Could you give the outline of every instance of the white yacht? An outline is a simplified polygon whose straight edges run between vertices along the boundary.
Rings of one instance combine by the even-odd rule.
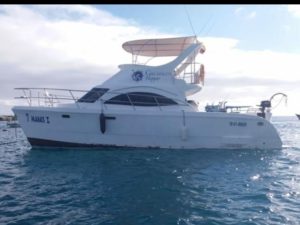
[[[205,46],[193,36],[185,37],[157,39],[149,39],[130,41],[123,44],[123,49],[132,54],[132,64],[120,65],[117,73],[102,84],[94,87],[85,94],[78,90],[39,88],[16,88],[23,91],[24,95],[20,97],[28,101],[28,106],[15,106],[12,110],[16,114],[20,124],[32,146],[62,147],[127,147],[150,148],[190,149],[279,149],[283,146],[281,140],[273,125],[263,116],[235,113],[213,112],[200,112],[196,103],[186,98],[202,90],[204,83],[204,65],[198,62],[205,50]],[[173,57],[171,61],[163,65],[153,66],[138,63],[139,56],[148,57]],[[71,99],[72,103],[66,103],[61,101]],[[65,91],[69,96],[57,94]]]

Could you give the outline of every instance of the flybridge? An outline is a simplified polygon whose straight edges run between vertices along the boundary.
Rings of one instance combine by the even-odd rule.
[[[152,39],[135,40],[133,41],[125,42],[122,46],[124,50],[132,54],[132,64],[127,66],[135,70],[133,74],[134,78],[138,80],[141,76],[141,74],[148,74],[147,77],[151,80],[159,80],[158,74],[161,74],[164,70],[163,74],[173,74],[176,78],[180,79],[185,80],[187,84],[204,85],[204,65],[196,62],[196,58],[199,54],[203,54],[206,50],[204,45],[200,42],[199,42],[195,36],[189,36],[187,37],[174,38]],[[140,70],[135,66],[139,66],[138,61],[138,56],[155,57],[168,57],[172,56],[176,57],[174,60],[166,64],[154,67],[149,66],[149,70],[145,71]],[[120,68],[125,68],[123,64]],[[142,69],[147,68],[140,67]],[[160,71],[159,73],[155,71]]]
[[[122,46],[124,50],[136,56],[160,57],[174,56],[178,56],[178,55],[192,44],[200,44],[201,46],[201,53],[205,53],[205,47],[199,42],[195,36],[190,36],[188,37],[171,38],[155,39],[149,39],[137,40],[125,42]]]

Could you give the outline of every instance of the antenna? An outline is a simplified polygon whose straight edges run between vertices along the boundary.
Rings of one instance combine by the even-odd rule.
[[[206,34],[207,32],[207,35],[215,24],[213,20],[212,20],[215,14],[213,11],[213,14],[210,14],[210,17],[206,19],[206,22],[202,27],[199,33],[198,31],[198,34],[201,34],[203,32],[204,35],[204,30],[207,30]],[[186,5],[184,5],[185,11],[189,21],[189,23],[193,32],[196,37],[197,35],[194,29],[189,13],[187,9]]]
[[[188,19],[189,22],[191,27],[195,37],[196,36],[197,36],[195,32],[194,28],[191,21],[188,11],[185,5],[184,4],[185,11],[187,15]]]
[[[208,33],[212,28],[214,25],[214,23],[212,19],[213,17],[212,13],[208,19],[207,17],[207,19],[204,26],[202,28],[199,33],[201,34],[203,32],[203,36],[205,32],[204,31],[207,30],[206,34],[207,33],[208,35]]]

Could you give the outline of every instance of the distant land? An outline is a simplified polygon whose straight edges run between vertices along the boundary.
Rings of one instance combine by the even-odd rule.
[[[12,121],[16,120],[16,116],[12,115],[0,115],[0,121]]]

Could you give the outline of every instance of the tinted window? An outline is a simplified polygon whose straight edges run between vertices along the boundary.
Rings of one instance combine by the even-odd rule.
[[[157,103],[154,94],[149,93],[133,92],[134,93],[129,93],[130,100],[132,101],[133,105],[138,106],[157,106]]]
[[[109,100],[104,103],[109,104],[116,104],[127,105],[131,105],[131,103],[135,106],[157,106],[176,105],[177,103],[171,99],[165,97],[157,94],[152,93],[138,92],[130,92],[132,93],[118,95]]]
[[[110,89],[102,88],[94,88],[91,90],[78,100],[78,102],[94,103],[97,100]]]
[[[105,104],[112,104],[127,105],[131,105],[131,104],[128,98],[127,94],[123,94],[116,96],[112,98],[111,99],[106,101]]]

